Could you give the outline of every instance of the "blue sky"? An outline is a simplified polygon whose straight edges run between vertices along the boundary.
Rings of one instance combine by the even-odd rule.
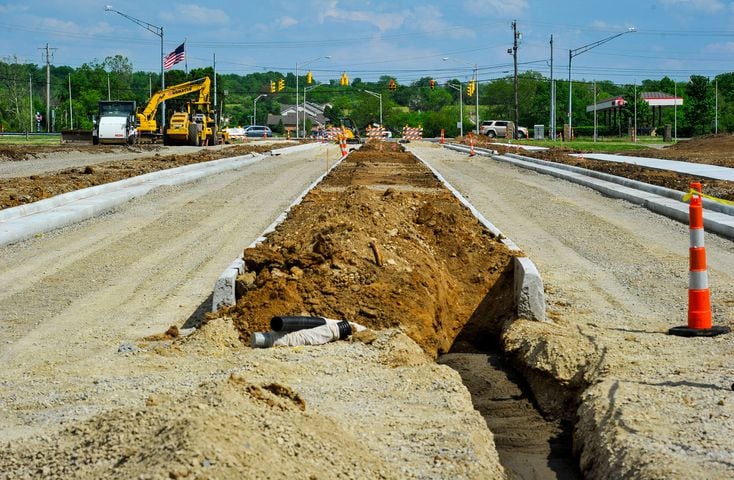
[[[345,70],[351,79],[373,80],[387,74],[404,84],[421,77],[432,77],[441,82],[449,78],[469,78],[476,63],[481,81],[508,75],[512,70],[512,57],[506,51],[512,44],[511,22],[516,19],[523,38],[519,50],[519,71],[534,70],[550,75],[550,35],[554,35],[556,78],[567,78],[568,51],[635,27],[637,32],[624,35],[572,59],[573,80],[607,80],[629,84],[648,78],[658,79],[666,75],[683,81],[693,74],[708,76],[734,70],[734,1],[712,0],[619,0],[614,2],[517,0],[457,0],[452,2],[388,0],[279,0],[239,2],[227,0],[198,3],[188,0],[161,2],[130,0],[34,0],[0,2],[0,59],[42,64],[40,48],[47,43],[55,49],[53,64],[76,66],[117,54],[127,55],[136,70],[159,71],[160,38],[115,13],[104,11],[107,4],[124,13],[164,28],[165,54],[186,39],[189,68],[210,65],[215,52],[218,72],[243,74],[271,70],[294,73],[295,67],[318,57],[332,56],[308,65],[318,82],[337,78]]]

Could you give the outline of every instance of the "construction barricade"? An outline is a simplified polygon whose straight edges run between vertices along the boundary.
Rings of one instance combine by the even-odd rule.
[[[387,135],[387,130],[383,127],[374,127],[368,126],[366,130],[366,135],[367,139],[385,140]]]
[[[423,127],[410,127],[406,125],[402,131],[402,142],[406,143],[415,140],[422,140],[423,136]]]

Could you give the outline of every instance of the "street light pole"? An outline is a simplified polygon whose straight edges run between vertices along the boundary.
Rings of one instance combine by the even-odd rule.
[[[256,105],[258,100],[263,97],[267,96],[267,94],[262,94],[260,95],[254,99],[253,104],[253,124],[255,125],[257,124],[256,111]]]
[[[637,31],[635,27],[630,27],[626,31],[618,33],[595,42],[573,49],[569,49],[568,73],[569,91],[568,114],[569,136],[569,140],[570,140],[572,129],[572,90],[571,69],[572,59],[577,56],[612,40],[628,33],[632,33]]]
[[[476,133],[479,137],[479,124],[481,121],[479,117],[479,70],[476,63],[474,65],[474,90],[475,88],[474,94],[476,98],[477,105],[476,118],[477,116]]]
[[[478,74],[478,65],[475,63],[473,64],[464,60],[457,59],[452,57],[444,57],[441,59],[445,61],[452,60],[459,63],[463,63],[472,66],[473,70],[473,78],[474,80],[476,101],[475,122],[476,135],[479,135],[480,118],[479,115],[479,97]],[[463,126],[463,116],[462,118],[462,128]]]
[[[296,124],[296,139],[299,139],[299,114],[298,110],[299,106],[299,66],[307,66],[307,65],[323,59],[329,59],[332,57],[328,54],[327,56],[317,57],[313,59],[302,62],[296,62],[295,75],[296,73],[296,100],[295,104],[296,118],[295,126]],[[304,126],[305,124],[305,110],[304,112]],[[305,126],[304,128],[304,135],[305,133]]]
[[[373,92],[368,90],[362,90],[362,91],[379,99],[379,111],[380,123],[380,127],[383,127],[383,117],[382,98],[382,94]]]
[[[164,63],[164,31],[162,26],[156,26],[116,10],[111,5],[107,5],[104,10],[114,12],[130,20],[140,26],[160,37],[160,59],[161,81],[161,90],[165,90]],[[164,100],[161,105],[162,117],[161,128],[165,128],[166,112],[166,105]]]
[[[455,84],[447,83],[446,85],[454,89],[459,91],[460,95],[460,120],[459,124],[460,128],[460,136],[464,137],[463,136],[463,91],[460,81],[458,86],[454,85]]]

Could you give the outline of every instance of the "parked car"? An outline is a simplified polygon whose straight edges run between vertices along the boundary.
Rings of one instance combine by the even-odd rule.
[[[487,121],[483,121],[480,127],[480,133],[491,138],[497,137],[502,138],[506,138],[507,127],[515,124],[511,121],[503,120],[489,120]],[[517,130],[517,134],[518,138],[528,138],[528,130],[524,127],[519,127]]]
[[[268,126],[254,125],[250,125],[244,129],[244,136],[252,138],[272,137],[273,135],[271,130]]]

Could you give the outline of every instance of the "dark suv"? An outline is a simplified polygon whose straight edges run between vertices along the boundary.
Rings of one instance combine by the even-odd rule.
[[[271,129],[267,126],[253,125],[245,128],[244,131],[244,135],[247,137],[253,137],[257,138],[268,137],[272,137],[273,135]]]

